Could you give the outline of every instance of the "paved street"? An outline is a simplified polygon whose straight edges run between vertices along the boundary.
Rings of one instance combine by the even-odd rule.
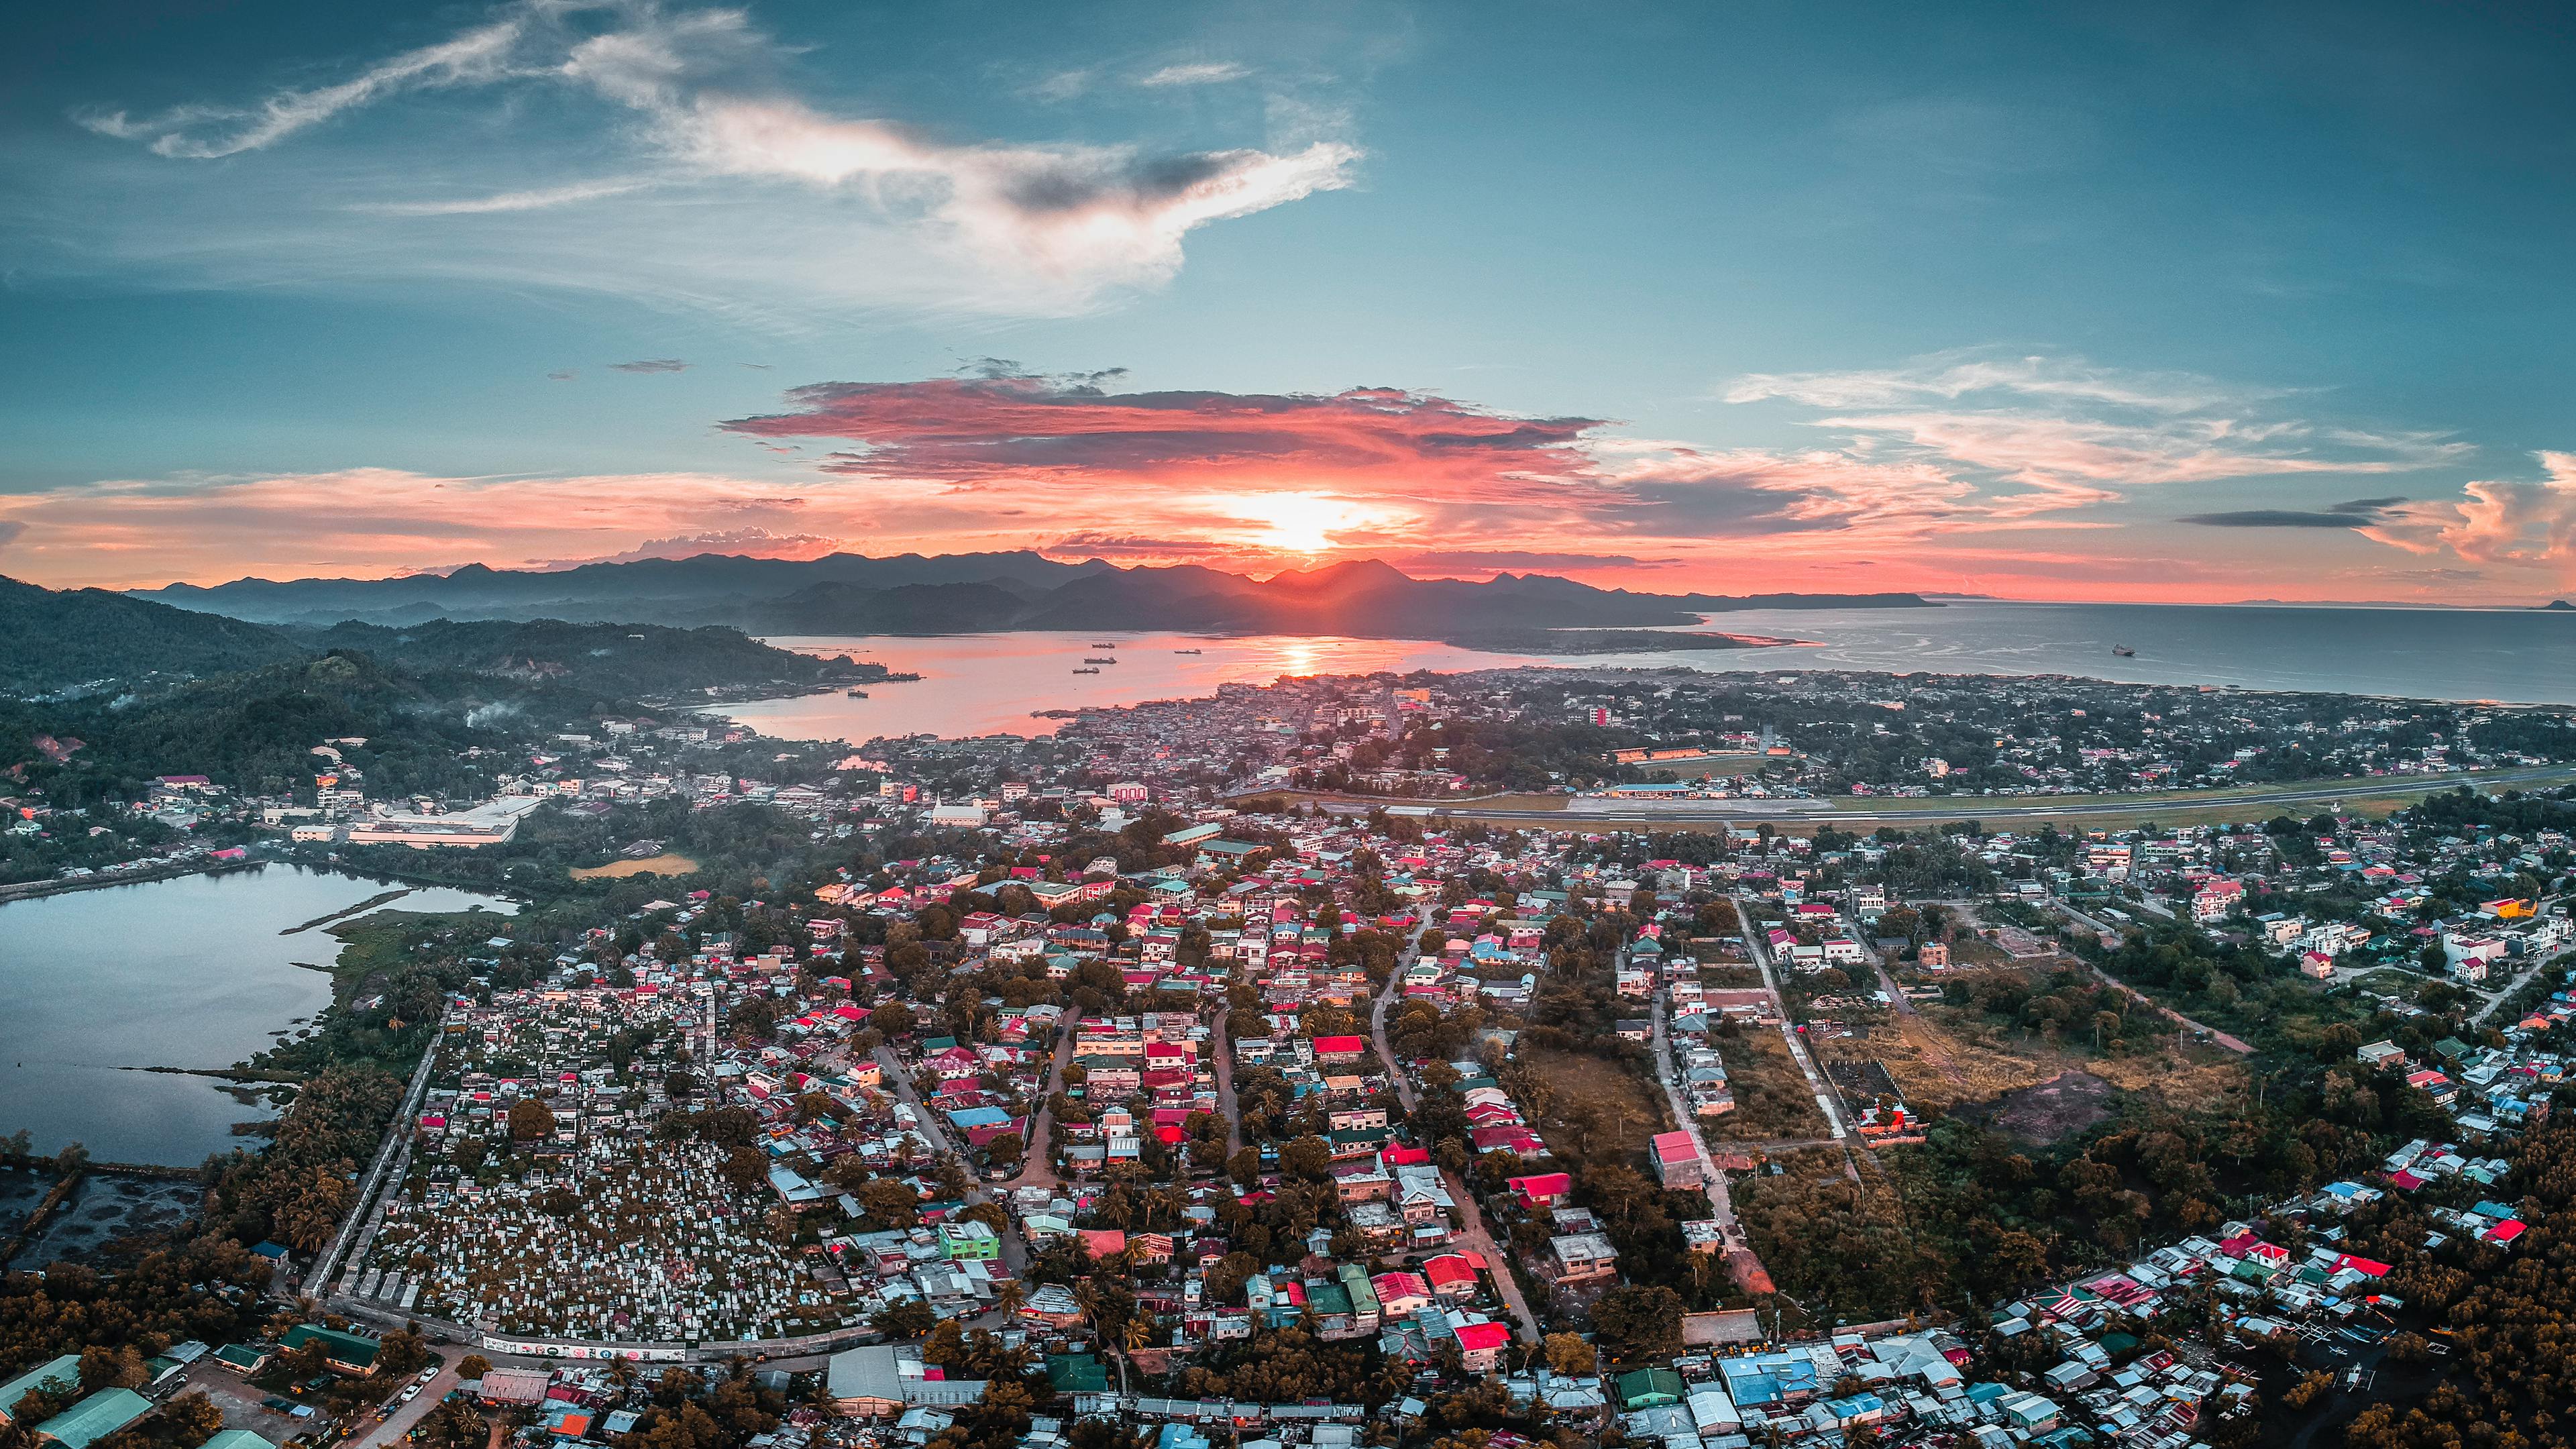
[[[1784,1040],[1805,1077],[1826,1120],[1831,1137],[1839,1142],[1847,1138],[1848,1132],[1838,1098],[1813,1061],[1802,1035],[1797,1031],[1779,989],[1766,943],[1755,931],[1753,918],[1741,895],[1729,897],[1738,914],[1740,932],[1772,1002]]]

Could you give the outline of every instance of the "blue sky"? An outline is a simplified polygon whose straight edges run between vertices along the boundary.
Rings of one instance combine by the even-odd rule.
[[[1459,572],[1532,565],[1645,588],[1955,588],[2038,597],[2535,600],[2576,588],[2576,424],[2566,409],[2576,138],[2564,22],[2453,8],[1614,6],[1093,7],[525,4],[486,6],[179,5],[33,16],[0,72],[0,570],[45,582],[114,584],[691,552],[1022,546],[1257,568],[1362,552]],[[871,384],[863,406],[794,389]]]

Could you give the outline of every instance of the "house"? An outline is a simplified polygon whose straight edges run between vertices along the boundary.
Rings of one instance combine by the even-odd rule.
[[[67,1354],[48,1361],[0,1386],[0,1423],[16,1423],[16,1406],[28,1392],[51,1383],[61,1384],[65,1393],[77,1393],[79,1388],[79,1355]]]
[[[842,1414],[857,1417],[892,1417],[913,1408],[961,1405],[982,1402],[986,1381],[947,1379],[942,1369],[924,1363],[913,1345],[867,1345],[832,1355],[826,1373],[826,1389]]]
[[[1312,1044],[1317,1061],[1323,1065],[1345,1065],[1357,1062],[1367,1051],[1366,1039],[1356,1034],[1313,1037]]]
[[[114,1388],[88,1395],[72,1407],[34,1426],[34,1435],[63,1449],[86,1449],[147,1415],[155,1407],[149,1399],[131,1389]]]
[[[1511,1339],[1510,1330],[1503,1324],[1489,1321],[1461,1325],[1455,1332],[1460,1347],[1463,1367],[1470,1372],[1488,1372],[1499,1366],[1501,1358]]]
[[[1565,1173],[1546,1173],[1508,1179],[1505,1186],[1518,1196],[1524,1206],[1533,1211],[1546,1210],[1570,1196],[1572,1177]]]
[[[281,1341],[283,1350],[293,1353],[310,1343],[320,1343],[328,1367],[344,1375],[361,1376],[370,1371],[379,1348],[377,1340],[312,1324],[304,1324],[291,1329]]]
[[[1616,1252],[1603,1234],[1595,1232],[1558,1234],[1550,1239],[1551,1281],[1561,1285],[1611,1278],[1617,1275]]]
[[[1650,1147],[1659,1183],[1668,1190],[1700,1187],[1703,1183],[1703,1163],[1697,1144],[1688,1132],[1675,1131],[1654,1135]]]

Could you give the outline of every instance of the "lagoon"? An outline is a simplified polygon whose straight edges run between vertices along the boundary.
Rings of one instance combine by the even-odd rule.
[[[98,1159],[188,1167],[244,1141],[231,1128],[274,1115],[259,1095],[208,1077],[125,1070],[145,1066],[225,1068],[309,1025],[333,999],[329,966],[340,944],[320,928],[284,934],[399,887],[395,882],[283,865],[124,884],[0,904],[0,1133],[28,1129],[41,1153],[79,1141]],[[434,886],[413,891],[383,908],[406,911],[516,910],[506,900]]]

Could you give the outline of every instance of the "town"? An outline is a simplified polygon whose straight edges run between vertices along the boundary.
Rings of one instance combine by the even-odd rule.
[[[466,1442],[488,1417],[531,1446],[1214,1443],[1777,1443],[2235,1446],[2332,1407],[2360,1441],[2485,1354],[2442,1310],[2558,1228],[2571,939],[2569,792],[2434,790],[2396,807],[2101,823],[1974,819],[1977,799],[2535,767],[2576,754],[2561,716],[2045,681],[1762,675],[1724,684],[1546,672],[1302,680],[1070,717],[1051,735],[796,746],[685,713],[601,719],[482,763],[489,797],[378,801],[361,739],[315,740],[313,781],[273,795],[165,778],[150,808],[167,828],[225,822],[231,859],[346,863],[427,880],[562,882],[516,919],[392,918],[411,977],[334,1012],[424,1041],[416,1070],[383,1088],[400,1129],[367,1146],[317,1221],[268,1212],[256,1270],[270,1308],[218,1343],[155,1341],[139,1373],[99,1343],[14,1374],[0,1416],[68,1449],[185,1421],[305,1443]],[[1588,814],[1675,792],[1709,803],[1936,794],[1953,808],[1909,828],[1759,818],[1673,825]],[[660,1426],[721,1397],[734,1411],[706,1442]]]

